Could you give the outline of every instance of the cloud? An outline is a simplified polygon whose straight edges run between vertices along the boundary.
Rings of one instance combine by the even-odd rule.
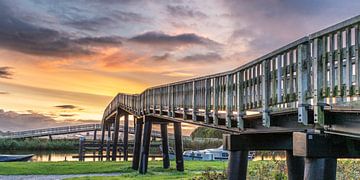
[[[79,108],[77,106],[73,105],[56,105],[58,106],[54,106],[54,107],[62,109],[74,109]]]
[[[232,47],[246,47],[245,53],[260,56],[295,40],[333,24],[355,15],[360,7],[360,3],[354,1],[346,3],[341,3],[340,1],[330,0],[325,3],[321,1],[305,0],[301,1],[291,0],[286,1],[278,0],[259,0],[255,1],[243,0],[224,0],[226,1],[221,1],[228,10],[228,18],[233,22],[234,26],[233,32],[229,38],[229,42]]]
[[[171,54],[169,53],[165,53],[165,54],[158,56],[152,56],[151,58],[156,61],[163,61],[168,60],[171,56]]]
[[[57,121],[51,117],[49,116],[38,113],[31,111],[25,114],[26,113],[19,113],[11,111],[9,111],[5,112],[4,110],[0,109],[0,130],[3,131],[14,131],[29,130],[33,129],[46,128],[64,126],[91,123],[98,123],[97,121],[83,120],[72,120],[68,119],[67,121]]]
[[[11,94],[9,92],[0,91],[0,95],[4,95]]]
[[[0,27],[0,47],[6,49],[12,50],[34,55],[46,56],[61,57],[88,55],[96,54],[97,52],[92,48],[100,46],[116,46],[121,45],[121,38],[116,36],[104,37],[87,37],[75,38],[66,33],[51,29],[31,24],[17,17],[11,10],[11,8],[7,7],[4,3],[0,3]]]
[[[195,54],[183,57],[178,61],[187,62],[197,63],[202,62],[213,62],[218,61],[223,59],[219,54],[212,52],[205,54]]]
[[[98,18],[88,19],[75,19],[65,23],[64,24],[80,30],[98,31],[99,29],[112,23],[114,23],[114,22],[111,18],[107,17],[96,17]]]
[[[117,10],[113,10],[115,11],[112,11],[111,15],[116,21],[125,22],[133,22],[140,23],[149,22],[152,20],[150,19],[145,17],[140,14],[132,12],[128,12]]]
[[[12,75],[12,74],[9,70],[12,68],[10,67],[0,67],[0,78],[10,79]]]
[[[197,35],[193,33],[188,33],[176,35],[169,35],[162,32],[152,31],[130,38],[129,41],[145,44],[147,44],[152,46],[156,45],[163,46],[171,47],[172,46],[179,47],[177,46],[195,45],[210,46],[208,47],[220,46],[221,44],[208,38],[203,37]]]
[[[169,5],[165,8],[167,8],[167,12],[171,15],[175,17],[186,18],[207,18],[208,16],[202,12],[200,11],[191,9],[191,7],[187,6],[183,6],[179,5],[175,6]]]
[[[77,115],[75,114],[59,114],[59,116],[64,117],[72,117]]]

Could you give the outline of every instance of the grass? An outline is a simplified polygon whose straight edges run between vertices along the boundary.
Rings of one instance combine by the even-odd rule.
[[[215,172],[221,173],[226,170],[227,162],[221,161],[185,161],[185,172],[180,172],[176,171],[174,161],[171,162],[171,168],[166,170],[162,168],[162,161],[149,161],[148,173],[146,175],[142,175],[131,169],[131,162],[22,162],[0,163],[0,175],[44,175],[67,174],[77,174],[100,173],[120,173],[123,175],[111,177],[87,177],[73,178],[76,179],[125,179],[129,180],[136,179],[197,179],[193,177],[207,177]],[[287,179],[286,174],[286,168],[285,161],[249,161],[248,170],[248,177],[251,179]],[[352,160],[339,160],[338,163],[337,173],[338,179],[360,179],[360,161]]]

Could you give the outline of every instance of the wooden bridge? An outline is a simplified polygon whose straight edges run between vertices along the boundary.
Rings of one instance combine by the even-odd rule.
[[[39,137],[48,136],[50,137],[54,135],[74,134],[75,133],[87,132],[94,131],[95,140],[96,138],[96,132],[100,130],[101,130],[101,124],[85,124],[83,125],[69,126],[50,128],[38,129],[14,132],[10,132],[5,135],[1,136],[0,137],[0,138],[11,139],[17,139],[26,138]],[[160,132],[154,131],[151,136],[154,137],[161,137],[161,136]],[[128,129],[128,133],[133,134],[135,133],[135,129],[131,127]],[[124,127],[120,125],[119,129],[120,133],[124,131]]]
[[[161,124],[161,134],[163,138],[163,145],[164,169],[169,167],[167,135],[167,124],[172,123],[174,127],[176,158],[176,166],[179,171],[185,170],[182,155],[181,123],[189,123],[218,129],[228,132],[224,137],[224,148],[230,151],[228,174],[229,179],[246,179],[248,150],[285,150],[287,154],[288,175],[289,179],[336,179],[336,172],[337,158],[360,158],[360,84],[359,35],[360,15],[335,25],[304,37],[233,70],[226,72],[191,79],[149,88],[140,94],[127,94],[119,93],[105,109],[102,124],[102,141],[106,129],[112,124],[119,126],[119,118],[130,114],[136,116],[135,144],[133,162],[133,169],[139,169],[140,173],[146,173],[151,130],[154,123]],[[145,122],[144,131],[142,126]],[[114,138],[116,143],[117,134]]]

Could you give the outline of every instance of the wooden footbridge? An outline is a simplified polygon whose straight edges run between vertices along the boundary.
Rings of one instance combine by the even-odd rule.
[[[304,37],[233,70],[225,72],[149,88],[140,94],[129,94],[119,93],[105,109],[102,122],[102,141],[104,141],[105,131],[113,124],[118,130],[120,116],[125,116],[125,126],[128,126],[128,114],[134,115],[136,120],[135,137],[135,144],[132,167],[142,173],[146,173],[152,124],[161,124],[161,133],[163,140],[163,154],[164,168],[169,168],[167,129],[169,123],[174,125],[176,161],[176,168],[180,171],[184,171],[184,164],[182,154],[181,123],[189,123],[225,131],[229,134],[224,136],[224,148],[230,151],[228,174],[228,179],[246,179],[248,150],[283,150],[287,152],[288,179],[336,179],[336,172],[337,158],[360,158],[360,80],[359,35],[360,15],[335,25]],[[117,142],[118,135],[115,131],[114,142]]]
[[[18,139],[27,138],[50,136],[49,137],[56,135],[72,134],[77,133],[94,131],[94,139],[96,139],[96,132],[101,130],[101,124],[85,124],[83,125],[67,126],[50,128],[38,129],[22,131],[12,132],[6,133],[5,135],[1,136],[0,137],[0,138],[9,139]],[[161,137],[161,136],[160,132],[154,131],[153,131],[151,135],[153,137]],[[131,127],[130,127],[127,132],[128,133],[133,134],[135,133],[135,129]],[[119,132],[124,132],[124,128],[125,127],[121,126],[119,128]]]

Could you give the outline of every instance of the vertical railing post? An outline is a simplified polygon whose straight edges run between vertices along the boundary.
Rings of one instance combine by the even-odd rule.
[[[322,103],[322,90],[321,92],[322,87],[322,83],[324,80],[322,76],[322,68],[323,68],[319,62],[320,61],[319,54],[321,48],[320,46],[319,39],[317,38],[313,40],[313,49],[312,58],[313,76],[314,82],[313,87],[313,93],[314,101],[313,99],[314,105],[314,121],[315,123],[319,123],[320,125],[324,125],[324,120],[325,116],[323,108],[318,104]]]
[[[355,59],[355,78],[356,90],[356,94],[359,98],[360,92],[360,71],[359,54],[359,26],[357,25],[355,25],[354,30],[354,39]]]
[[[197,93],[197,83],[198,82],[194,81],[192,83],[192,120],[195,121],[197,120],[196,115],[197,108],[196,105],[197,101],[196,103]]]
[[[226,126],[229,128],[233,127],[232,126],[231,117],[232,119],[232,115],[233,109],[232,111],[233,99],[233,78],[232,74],[228,74],[229,75],[226,75],[226,85],[225,89],[226,93],[225,95],[226,107]]]
[[[308,63],[306,62],[305,58],[309,58],[307,56],[307,46],[309,45],[299,44],[297,50],[297,61],[298,59],[297,70],[298,90],[298,121],[303,124],[306,125],[308,124],[308,116],[307,101],[306,97],[308,88],[308,72],[307,67]]]
[[[187,119],[186,108],[186,102],[187,104],[186,99],[186,94],[187,92],[186,87],[186,83],[184,83],[182,87],[182,100],[183,114],[183,118],[184,120]]]
[[[262,123],[264,127],[270,127],[270,123],[269,106],[269,93],[270,95],[269,89],[270,81],[270,68],[269,70],[270,61],[268,60],[264,60],[262,63],[262,103]]]
[[[240,71],[236,73],[238,74],[237,75],[236,80],[237,81],[236,85],[237,91],[236,89],[237,95],[236,94],[237,100],[237,127],[241,129],[242,130],[244,130],[244,122],[243,118],[244,112],[244,107],[243,94],[244,90],[243,85],[244,71]]]
[[[170,103],[172,103],[172,98],[171,100],[172,95],[171,91],[172,87],[173,86],[169,85],[167,87],[167,95],[168,99],[167,100],[168,104],[167,102],[168,106],[167,105],[168,114],[166,114],[170,117],[172,117],[172,106],[174,106]]]
[[[219,98],[219,82],[218,77],[215,77],[213,80],[214,84],[213,82],[213,98],[214,102],[213,113],[213,123],[214,125],[218,125],[219,124],[218,120]]]
[[[209,118],[211,98],[210,95],[211,97],[211,92],[210,90],[211,86],[210,81],[209,79],[205,79],[205,93],[204,110],[204,121],[207,125],[209,122]]]

